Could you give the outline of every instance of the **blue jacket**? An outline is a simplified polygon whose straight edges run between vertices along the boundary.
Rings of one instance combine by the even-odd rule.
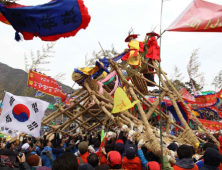
[[[199,161],[198,161],[195,163],[198,167],[199,169],[204,166],[204,162],[201,160]]]
[[[52,153],[53,160],[56,158],[54,154],[52,152],[52,148],[48,146],[44,147],[44,148],[41,153],[40,155],[42,159],[42,162],[43,166],[46,166],[51,168],[52,166],[51,167],[51,162],[49,158],[45,155],[41,154],[45,151],[48,150]]]
[[[218,167],[216,167],[204,164],[206,165],[202,166],[203,167],[198,170],[219,170]]]
[[[138,155],[138,157],[139,157],[144,168],[147,169],[147,167],[146,167],[148,162],[145,158],[142,150],[141,149],[137,151]]]

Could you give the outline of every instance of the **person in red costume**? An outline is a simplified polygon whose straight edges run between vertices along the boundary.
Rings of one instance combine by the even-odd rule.
[[[129,35],[125,40],[125,42],[128,42],[128,45],[129,49],[127,53],[122,57],[123,65],[126,62],[130,65],[134,66],[135,68],[139,65],[140,65],[141,61],[140,63],[140,53],[144,52],[143,51],[144,45],[143,43],[136,40],[137,37],[138,39],[138,34],[131,34],[133,35]]]
[[[153,32],[145,34],[149,37],[147,42],[148,50],[148,51],[145,57],[146,59],[150,59],[159,61],[160,59],[160,48],[157,41],[156,36],[159,37],[159,35],[157,33]]]
[[[151,64],[152,64],[152,60],[155,60],[160,61],[160,48],[157,42],[156,36],[159,37],[159,35],[157,33],[153,32],[149,33],[147,33],[148,39],[147,43],[148,51],[145,57],[146,62],[147,62]],[[149,80],[155,83],[154,78],[154,74],[144,74],[145,77]],[[152,72],[155,70],[153,68],[148,66],[149,71]],[[149,83],[147,83],[147,86],[154,86],[153,84]]]

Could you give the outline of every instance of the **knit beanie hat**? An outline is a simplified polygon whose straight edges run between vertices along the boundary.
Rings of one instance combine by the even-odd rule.
[[[82,142],[78,145],[78,149],[81,154],[85,154],[83,153],[87,152],[88,148],[88,143],[86,142]]]
[[[32,155],[27,158],[27,163],[31,166],[38,166],[40,161],[40,157],[37,155]]]
[[[147,170],[160,170],[160,166],[159,163],[158,163],[154,161],[150,161],[152,162],[148,162],[146,168],[147,166]]]
[[[170,150],[175,151],[178,149],[178,145],[174,142],[170,144],[170,146],[169,144],[167,148]]]
[[[222,158],[220,154],[216,149],[212,148],[207,148],[204,154],[204,164],[210,165],[216,167],[218,167],[220,164],[222,160]]]
[[[128,145],[130,146],[126,147],[126,157],[129,159],[133,159],[136,155],[136,148],[135,150],[134,145]]]

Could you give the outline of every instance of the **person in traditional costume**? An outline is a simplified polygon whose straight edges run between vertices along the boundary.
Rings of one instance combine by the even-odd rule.
[[[129,32],[129,36],[125,39],[125,42],[129,42],[128,43],[129,50],[128,48],[127,52],[122,58],[123,63],[125,63],[124,61],[128,62],[127,63],[135,68],[141,64],[140,57],[140,53],[144,52],[143,51],[144,45],[143,43],[136,40],[137,37],[138,39],[138,34],[131,34],[131,36]]]
[[[152,60],[155,60],[160,61],[160,48],[157,41],[156,37],[160,37],[159,36],[158,34],[154,32],[152,32],[145,34],[148,36],[148,40],[146,46],[147,44],[148,51],[145,57],[145,61],[151,64],[152,64]],[[144,76],[149,80],[155,83],[154,78],[154,74],[148,74],[144,73]],[[148,66],[148,70],[151,72],[155,71],[154,70],[153,68]],[[149,83],[146,84],[149,86],[154,86],[153,84]]]

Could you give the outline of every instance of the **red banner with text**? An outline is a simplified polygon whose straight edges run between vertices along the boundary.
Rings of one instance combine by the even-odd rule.
[[[62,101],[66,101],[65,100],[67,96],[65,93],[63,93],[61,89],[55,80],[50,77],[34,71],[30,70],[29,72],[27,85],[39,91],[52,96],[60,97]]]
[[[198,119],[202,124],[204,126],[210,130],[214,130],[219,131],[219,122],[206,120],[204,119]],[[220,127],[222,128],[222,123],[220,123]]]
[[[212,3],[201,0],[194,0],[183,12],[167,29],[169,31],[193,32],[222,32],[222,6],[217,4]]]
[[[203,95],[195,97],[196,101],[196,104],[198,108],[210,107],[216,103],[217,101],[217,95],[213,94],[209,95]]]

